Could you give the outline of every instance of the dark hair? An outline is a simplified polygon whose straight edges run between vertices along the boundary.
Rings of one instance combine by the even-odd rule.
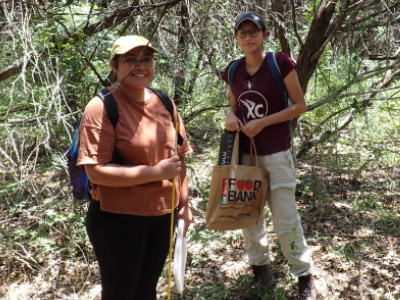
[[[113,58],[112,60],[115,62],[116,66],[117,69],[118,67],[120,54],[116,54]]]

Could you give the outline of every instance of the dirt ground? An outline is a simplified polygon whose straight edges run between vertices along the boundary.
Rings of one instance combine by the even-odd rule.
[[[313,252],[319,300],[391,300],[400,299],[400,203],[398,190],[390,191],[383,189],[378,179],[369,188],[363,183],[347,180],[336,175],[322,172],[306,162],[300,163],[297,169],[299,180],[296,195],[306,237]],[[42,221],[35,213],[24,210],[13,212],[0,210],[0,223],[3,232],[13,233],[1,239],[0,248],[0,300],[38,300],[57,299],[80,300],[99,299],[100,283],[95,257],[83,230],[82,241],[73,236],[67,239],[78,253],[73,259],[66,256],[62,247],[58,250],[14,242],[12,237],[22,234],[21,228],[41,228],[36,226]],[[206,230],[204,223],[207,201],[207,182],[209,174],[197,170],[210,170],[210,165],[202,163],[189,170],[192,209],[194,216],[194,221],[190,228],[188,244],[188,257],[185,276],[185,289],[183,294],[179,295],[174,285],[174,276],[171,281],[171,299],[180,300],[239,300],[252,279],[240,230],[220,232]],[[270,219],[268,217],[271,265],[277,279],[276,287],[257,299],[295,300],[297,296],[297,279],[290,276],[287,264],[279,249]],[[159,300],[168,300],[168,261],[158,285]],[[65,236],[74,228],[48,226],[47,236]],[[82,207],[82,216],[86,208]]]
[[[387,192],[385,197],[380,196],[384,203],[368,203],[369,199],[364,199],[358,182],[350,182],[333,176],[313,183],[314,187],[306,193],[304,187],[309,185],[311,166],[306,163],[299,163],[297,170],[300,180],[296,195],[304,229],[308,244],[312,248],[315,267],[314,275],[316,279],[318,293],[321,300],[371,300],[382,299],[387,300],[400,299],[400,203],[399,194]],[[189,241],[189,249],[186,279],[186,291],[182,296],[173,299],[240,299],[250,280],[251,271],[248,265],[240,230],[220,233],[205,231],[204,222],[206,203],[203,198],[192,199],[195,220],[193,226],[199,233],[195,239]],[[287,264],[276,242],[271,220],[267,218],[269,228],[270,254],[273,259],[272,267],[278,280],[276,290],[258,299],[284,299],[293,300],[297,299],[297,279],[289,275]],[[378,205],[386,210],[374,210],[373,205]],[[394,212],[394,214],[384,215],[387,210]],[[381,186],[377,183],[375,187],[378,191]],[[357,203],[349,199],[359,199]]]
[[[342,204],[337,204],[329,213],[317,208],[311,209],[305,214],[305,203],[300,208],[308,244],[312,247],[315,269],[316,286],[321,300],[351,300],[400,299],[400,277],[399,238],[394,236],[386,235],[377,235],[370,226],[360,226],[352,234],[347,231],[358,222],[371,222],[362,215],[349,215],[347,210]],[[240,299],[250,279],[251,271],[246,263],[247,257],[245,253],[243,239],[231,237],[235,235],[240,235],[240,230],[235,232],[225,233],[221,237],[201,242],[197,241],[189,241],[188,247],[189,255],[186,277],[186,290],[183,296],[172,299]],[[272,263],[272,267],[278,280],[277,289],[283,290],[280,297],[276,294],[261,299],[284,299],[293,300],[297,299],[296,279],[291,277],[288,273],[288,267],[276,244],[276,238],[271,227],[270,236]],[[201,214],[196,216],[196,227],[202,228]],[[203,257],[204,261],[197,267],[198,257]],[[213,296],[212,288],[219,297]]]

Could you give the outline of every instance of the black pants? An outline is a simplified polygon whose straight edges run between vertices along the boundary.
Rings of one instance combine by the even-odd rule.
[[[171,214],[160,216],[138,216],[105,212],[100,210],[100,205],[98,201],[92,200],[87,213],[86,226],[88,235],[98,261],[101,276],[102,294],[102,300],[156,300],[156,287],[169,251],[170,229]]]

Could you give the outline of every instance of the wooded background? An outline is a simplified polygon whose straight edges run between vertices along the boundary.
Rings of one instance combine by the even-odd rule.
[[[322,289],[326,299],[400,299],[400,270],[398,257],[400,229],[399,193],[400,171],[399,67],[400,63],[400,0],[275,1],[255,0],[153,1],[87,0],[83,1],[1,0],[0,5],[0,158],[0,171],[2,178],[0,189],[0,298],[11,299],[95,299],[90,289],[99,282],[92,250],[87,240],[84,225],[85,203],[73,201],[68,176],[66,154],[76,125],[88,100],[112,80],[109,65],[109,52],[114,40],[121,35],[137,34],[146,36],[160,51],[153,86],[165,90],[174,99],[185,122],[194,153],[188,160],[191,199],[196,221],[190,232],[193,249],[198,241],[224,240],[241,254],[240,260],[245,260],[240,233],[214,234],[204,229],[204,218],[211,168],[217,159],[220,134],[223,130],[228,103],[227,87],[219,76],[228,63],[242,55],[234,40],[234,18],[242,11],[255,10],[264,16],[271,35],[265,45],[265,51],[285,51],[298,63],[297,70],[308,108],[307,112],[301,116],[294,140],[299,182],[296,192],[299,202],[307,236],[318,248],[322,241],[330,240],[316,254],[333,253],[359,272],[349,280],[369,278],[345,287],[339,283]],[[198,251],[189,254],[188,267],[191,271],[186,299],[233,299],[242,292],[247,275],[239,270],[225,274],[227,283],[215,284],[215,278],[204,277],[205,271],[214,261]],[[278,299],[292,299],[295,292],[289,283],[295,281],[275,265],[282,278]],[[316,262],[322,270],[321,277],[330,273],[339,282],[332,272],[349,274],[349,269],[332,267],[331,257]],[[380,253],[386,260],[378,261],[375,268],[362,266],[370,253]],[[199,282],[214,282],[209,296]],[[220,255],[228,261],[235,255],[228,250]],[[165,289],[165,281],[160,283],[160,289]],[[335,240],[332,236],[340,236],[343,240]]]

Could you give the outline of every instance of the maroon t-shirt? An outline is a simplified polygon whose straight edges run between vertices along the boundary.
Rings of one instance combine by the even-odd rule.
[[[284,101],[268,67],[267,59],[265,58],[262,64],[256,73],[252,77],[247,72],[245,66],[245,59],[242,60],[236,71],[233,87],[236,102],[238,109],[236,114],[239,119],[245,124],[251,120],[261,118],[283,110],[285,107]],[[290,134],[288,121],[281,123],[266,127],[254,138],[258,155],[267,155],[290,149]],[[277,63],[280,69],[282,79],[286,77],[297,65],[288,55],[282,52],[275,53]],[[250,140],[243,134],[241,138],[244,152],[249,153]],[[228,70],[233,61],[226,68],[222,76],[223,80],[229,84],[228,79]]]

